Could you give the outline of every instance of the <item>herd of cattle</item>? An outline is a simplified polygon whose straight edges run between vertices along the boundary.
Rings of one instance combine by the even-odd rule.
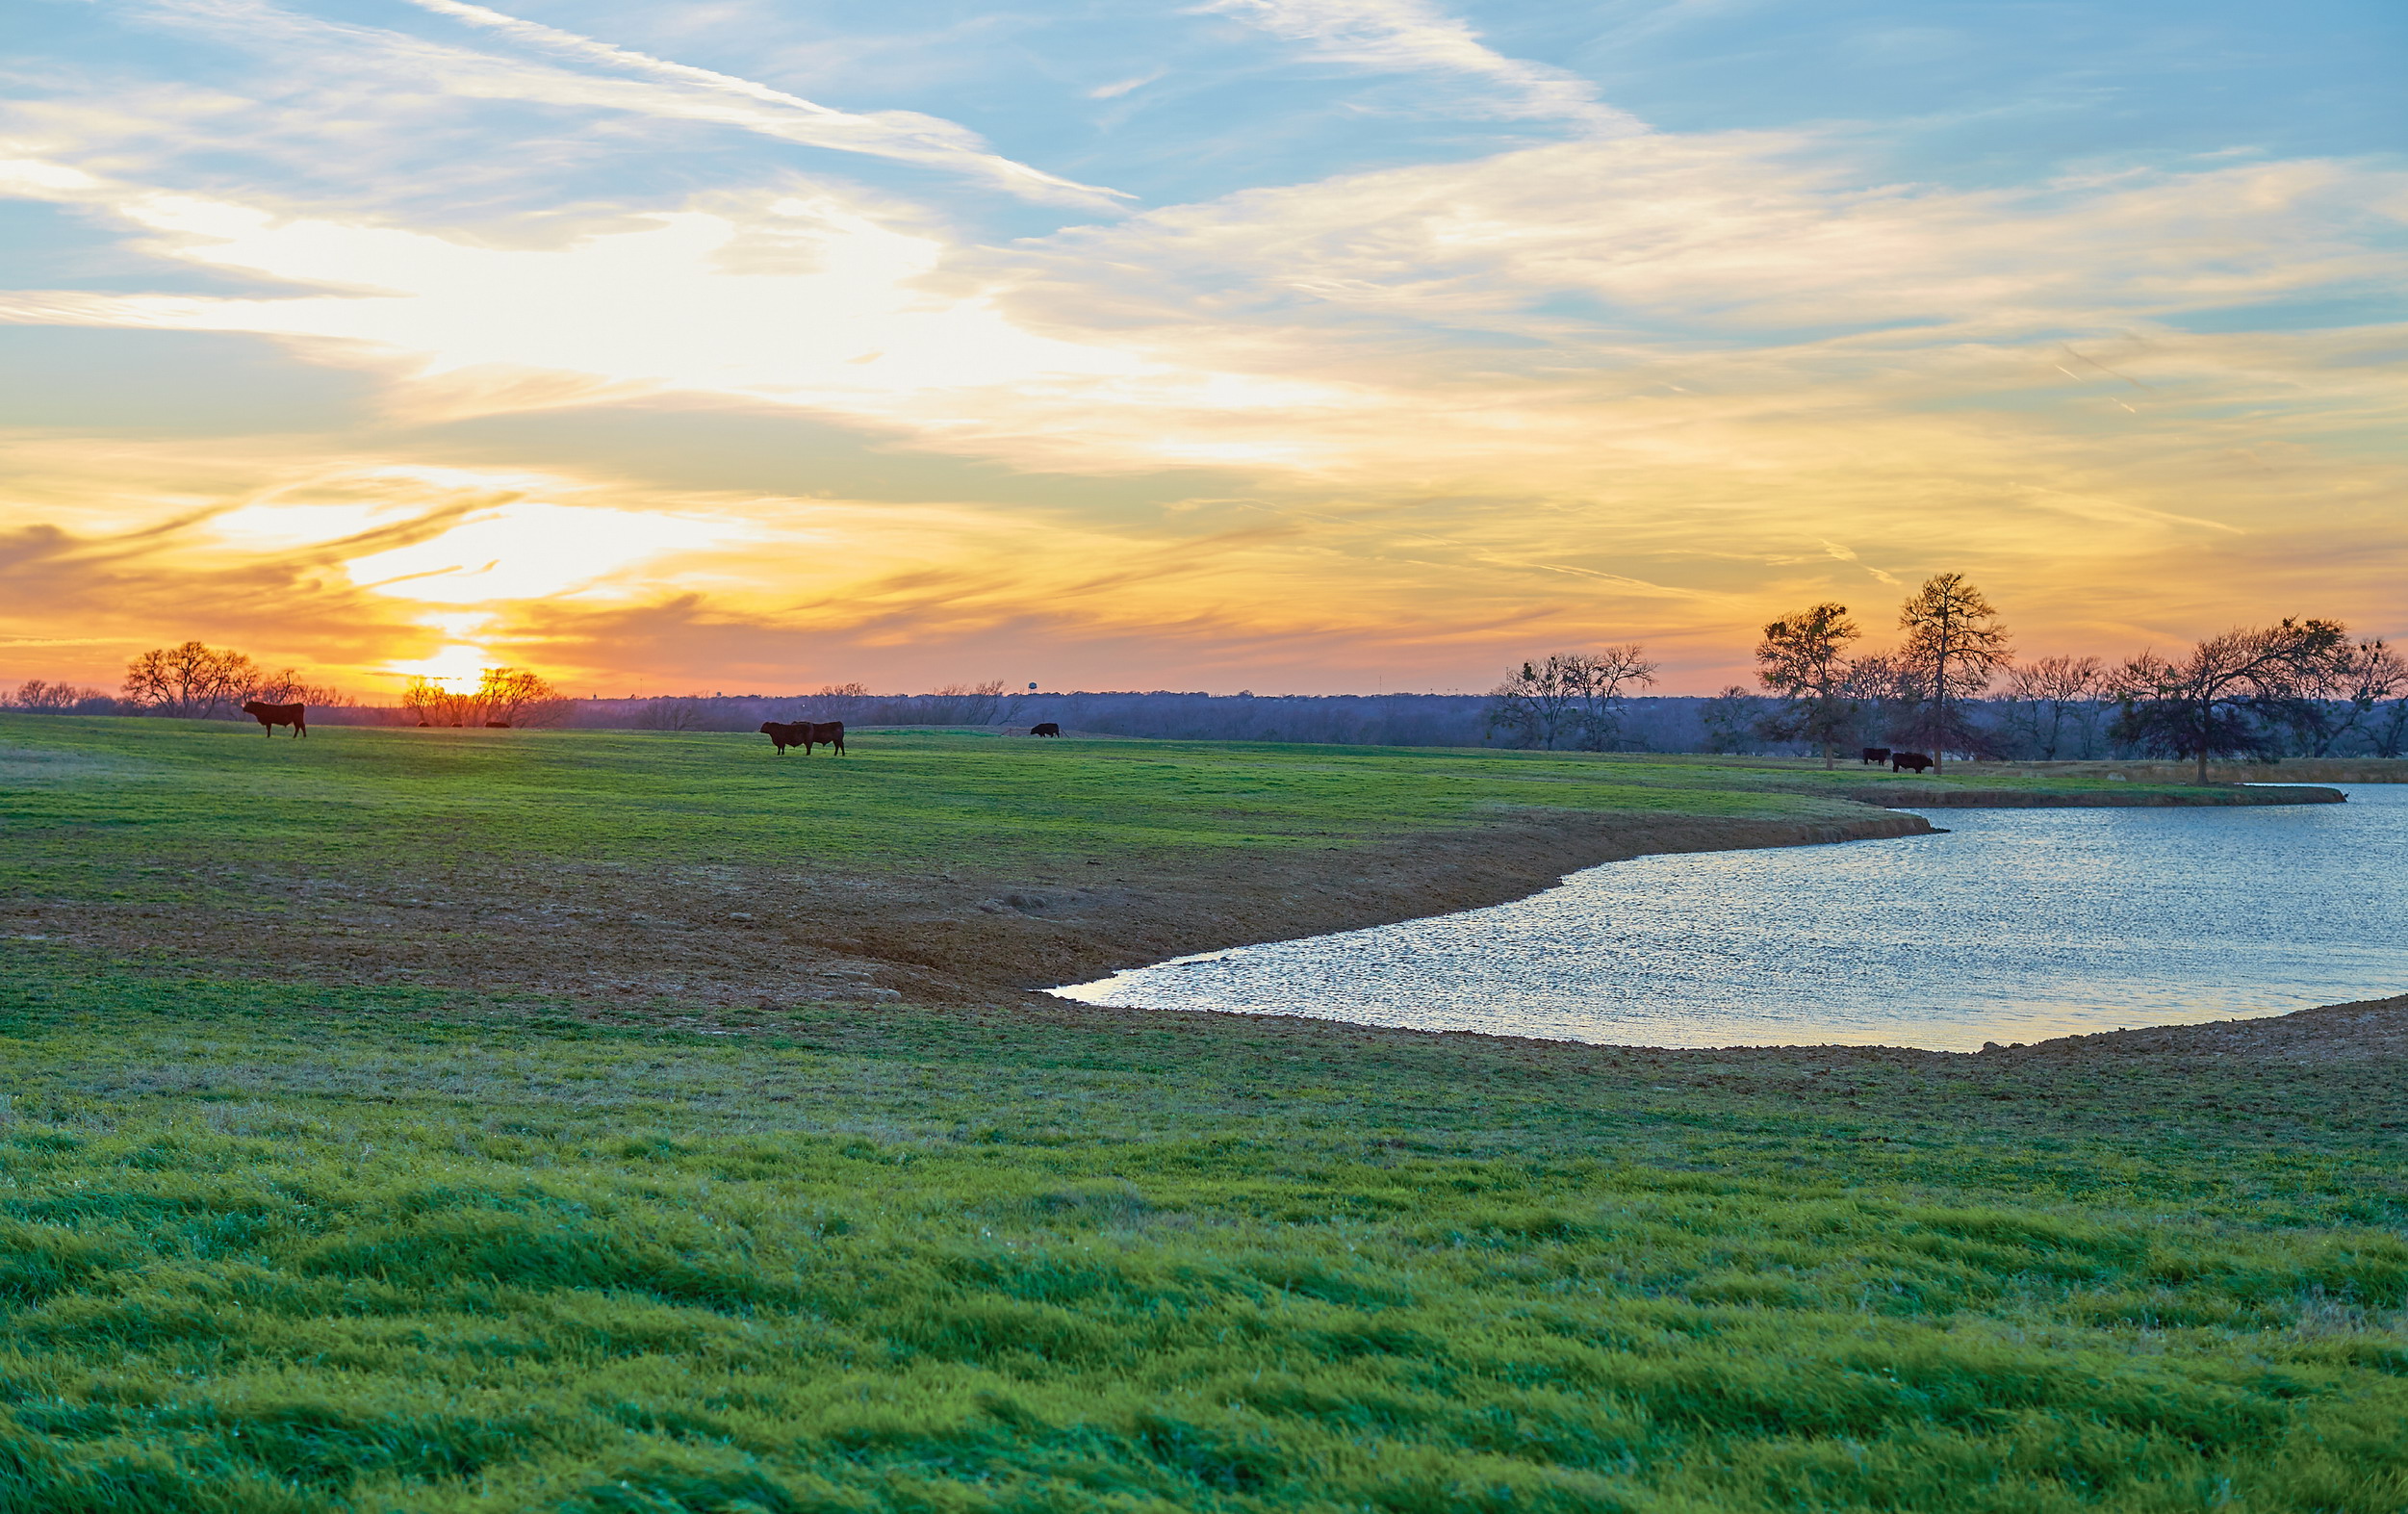
[[[816,745],[829,745],[836,756],[845,755],[845,732],[842,721],[824,722],[764,722],[758,731],[770,736],[779,757],[790,747],[801,747],[808,757]],[[270,738],[276,726],[290,726],[297,738],[307,733],[304,704],[275,705],[253,699],[241,707],[259,721]],[[1935,766],[1933,758],[1927,755],[1885,748],[1861,748],[1861,764],[1889,764],[1893,771],[1926,772]],[[1027,734],[1034,737],[1058,737],[1063,735],[1058,722],[1041,722],[1031,727]]]

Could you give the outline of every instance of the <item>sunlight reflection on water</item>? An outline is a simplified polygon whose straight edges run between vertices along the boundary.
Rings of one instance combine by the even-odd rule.
[[[2347,806],[1928,811],[1950,834],[1831,846],[1647,857],[1587,869],[1543,894],[1502,906],[1367,930],[1206,954],[1053,991],[1090,1004],[1307,1015],[1386,1026],[1668,1047],[1751,1044],[1875,1043],[1955,1050],[2094,1031],[2264,1014],[2408,990],[2408,786],[2339,785],[2351,796]]]

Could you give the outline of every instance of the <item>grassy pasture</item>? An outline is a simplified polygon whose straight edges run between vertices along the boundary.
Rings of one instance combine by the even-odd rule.
[[[2408,1266],[2396,1066],[2223,1069],[1845,1053],[1806,1065],[1779,1054],[1634,1053],[1169,1015],[1054,1022],[921,1012],[808,1015],[747,1039],[547,1021],[539,1007],[406,990],[326,990],[132,974],[63,956],[20,954],[0,995],[11,1120],[0,1132],[0,1505],[14,1510],[2397,1510],[2408,1498]]]
[[[55,836],[49,852],[124,867],[127,889],[167,889],[138,873],[138,852],[367,865],[497,853],[591,862],[753,862],[807,858],[867,868],[928,868],[977,857],[1004,860],[1209,853],[1346,843],[1462,824],[1500,809],[1601,811],[1641,816],[1784,818],[1852,813],[1851,795],[1947,786],[1882,771],[1773,760],[1253,744],[1011,739],[983,733],[860,732],[850,757],[774,757],[765,737],[721,733],[439,731],[319,727],[306,741],[262,739],[256,727],[224,723],[0,716],[0,826]],[[2133,795],[2140,785],[2013,777],[1979,786]]]
[[[739,1035],[702,1035],[531,994],[245,977],[63,948],[29,927],[0,944],[0,1510],[629,1514],[1014,1511],[2335,1510],[2408,1509],[2408,1163],[2398,1058],[2212,1058],[2180,1049],[1949,1057],[1873,1051],[1647,1052],[1419,1036],[1312,1022],[1080,1011],[763,1008]],[[1837,814],[1878,778],[1784,765],[896,735],[808,765],[725,736],[326,731],[271,745],[242,727],[0,719],[0,898],[130,898],[167,917],[284,869],[346,878],[501,851],[573,867],[843,857],[862,871],[945,869],[966,857],[1266,856],[1458,824],[1493,806],[1771,818]]]

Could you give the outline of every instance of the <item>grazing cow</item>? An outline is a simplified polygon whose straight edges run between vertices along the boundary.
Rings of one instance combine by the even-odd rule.
[[[306,736],[305,705],[300,703],[278,705],[251,699],[241,706],[243,710],[256,718],[263,727],[265,735],[272,739],[273,728],[279,725],[293,727],[296,738]]]
[[[1861,748],[1860,764],[1872,764],[1877,765],[1888,762],[1892,755],[1891,749],[1873,747]]]
[[[1891,753],[1890,757],[1893,772],[1908,770],[1922,773],[1934,766],[1933,757],[1922,754],[1903,751]]]
[[[1059,724],[1055,722],[1042,722],[1032,726],[1028,734],[1034,737],[1060,737],[1062,733]]]

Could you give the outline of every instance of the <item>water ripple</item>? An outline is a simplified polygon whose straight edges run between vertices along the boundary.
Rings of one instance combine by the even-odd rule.
[[[1648,857],[1584,870],[1546,892],[1512,904],[1377,928],[1208,954],[1054,991],[1090,1004],[1307,1015],[1377,1025],[1652,1046],[1871,1042],[1954,1050],[2102,1030],[2257,1015],[2408,990],[2408,792],[2397,785],[2345,785],[2347,806],[1933,811],[1950,834],[1807,848]]]

